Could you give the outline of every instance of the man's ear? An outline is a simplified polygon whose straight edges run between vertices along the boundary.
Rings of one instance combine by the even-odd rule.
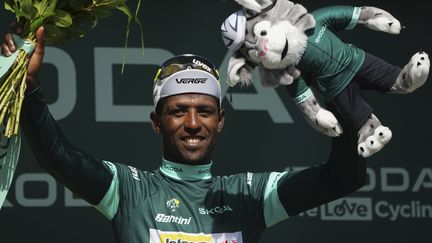
[[[160,124],[159,116],[153,111],[152,113],[151,111],[150,117],[152,125],[153,130],[158,134],[160,134],[161,131]]]
[[[224,109],[220,109],[218,116],[218,127],[217,131],[220,132],[222,131],[224,125],[225,111]]]

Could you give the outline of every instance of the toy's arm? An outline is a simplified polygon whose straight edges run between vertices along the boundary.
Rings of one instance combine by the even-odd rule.
[[[312,13],[315,19],[319,23],[324,23],[328,26],[334,31],[349,30],[354,28],[358,22],[359,17],[361,12],[361,8],[352,6],[330,6],[322,8],[313,11]]]
[[[359,24],[362,24],[369,28],[373,30],[385,32],[391,34],[400,34],[401,26],[400,22],[389,13],[384,10],[374,7],[365,6],[361,8],[360,15],[358,21]]]
[[[342,128],[335,116],[329,111],[325,109],[319,104],[312,91],[308,86],[307,88],[305,81],[300,77],[299,79],[295,80],[293,84],[286,86],[288,91],[294,99],[295,102],[300,111],[304,114],[305,118],[310,125],[315,129],[320,132],[324,134],[332,137],[336,137],[342,134],[343,132]]]
[[[242,86],[249,86],[252,82],[252,72],[254,68],[254,67],[249,64],[244,56],[238,51],[236,51],[231,57],[229,61],[228,68],[228,76],[226,81],[227,83],[230,87],[234,87],[237,83],[241,83]]]
[[[362,24],[369,28],[377,31],[381,31],[392,34],[399,34],[401,29],[400,22],[389,13],[381,9],[374,7],[365,6],[361,7],[345,6],[331,6],[323,8],[314,11],[313,14],[315,18],[318,22],[324,22],[334,30],[336,31],[353,29],[357,24]]]

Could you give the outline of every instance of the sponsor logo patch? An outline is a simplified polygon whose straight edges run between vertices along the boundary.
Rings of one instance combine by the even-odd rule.
[[[140,181],[140,179],[138,175],[138,171],[135,167],[129,166],[128,167],[130,170],[132,174],[133,178],[134,179],[138,181]]]
[[[208,78],[183,78],[179,79],[176,79],[176,82],[179,84],[202,84],[206,83],[207,79]]]
[[[242,236],[241,232],[225,233],[210,234],[198,233],[172,232],[162,231],[154,229],[150,229],[150,243],[243,243]]]
[[[189,225],[191,221],[191,217],[186,218],[179,216],[168,215],[160,213],[156,215],[155,220],[156,222],[165,223],[175,223],[181,225]]]
[[[200,208],[199,209],[199,214],[203,215],[207,215],[222,214],[229,212],[233,212],[234,210],[228,205],[224,205],[222,206],[217,206],[210,209]]]
[[[180,204],[180,200],[176,199],[177,198],[173,198],[171,199],[166,202],[166,206],[172,211],[170,212],[175,212],[178,207],[179,209]]]

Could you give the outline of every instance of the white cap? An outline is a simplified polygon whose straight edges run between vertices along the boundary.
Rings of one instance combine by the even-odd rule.
[[[161,80],[157,80],[154,86],[153,93],[153,100],[155,109],[160,99],[163,98],[174,95],[188,93],[196,93],[209,95],[214,97],[218,99],[220,105],[222,101],[221,96],[221,87],[219,81],[211,74],[205,71],[197,69],[186,69],[175,73]]]
[[[239,49],[243,44],[245,39],[246,31],[246,18],[245,14],[243,10],[239,10],[228,17],[223,23],[221,27],[221,32],[224,43],[230,50],[235,51]]]

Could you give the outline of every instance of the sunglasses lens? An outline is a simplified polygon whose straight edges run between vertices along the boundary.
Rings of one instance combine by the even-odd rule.
[[[161,80],[178,72],[183,70],[190,69],[196,69],[205,71],[209,73],[214,76],[219,81],[219,76],[216,67],[208,60],[204,58],[198,56],[192,55],[180,55],[168,60],[164,63],[160,69],[160,71],[154,80]]]
[[[177,72],[184,70],[184,69],[181,64],[171,64],[162,68],[160,73],[159,74],[158,79],[163,79]]]

